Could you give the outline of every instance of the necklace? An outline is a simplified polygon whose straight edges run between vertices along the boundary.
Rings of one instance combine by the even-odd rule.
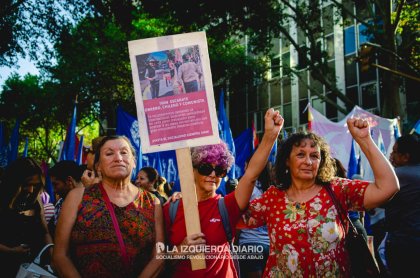
[[[289,201],[296,205],[295,205],[297,208],[307,204],[306,203],[317,195],[320,189],[316,184],[313,184],[312,186],[304,190],[294,190],[291,186],[287,191],[286,189],[285,193]]]

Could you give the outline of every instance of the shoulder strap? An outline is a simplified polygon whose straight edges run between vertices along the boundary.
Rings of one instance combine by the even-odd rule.
[[[332,189],[330,184],[329,184],[325,186],[325,187],[333,202],[338,212],[341,224],[342,224],[345,229],[346,233],[351,232],[355,234],[359,234],[358,233],[352,222],[349,218],[348,214],[343,208],[339,202],[335,194]],[[345,215],[347,220],[348,225],[347,227],[343,218],[344,214]],[[348,227],[348,229],[345,228]]]
[[[111,216],[111,217],[116,234],[120,247],[121,254],[123,263],[128,267],[129,263],[127,252],[122,236],[119,226],[118,221],[116,217],[114,209],[108,196],[102,184],[99,184],[99,188],[103,196],[105,202]]]
[[[228,242],[231,243],[233,238],[233,237],[230,224],[229,217],[225,202],[223,197],[221,197],[218,201],[218,207],[222,222],[225,232]]]
[[[175,219],[177,212],[179,204],[179,199],[175,200],[174,202],[170,202],[169,207],[169,212],[170,224],[172,225]]]
[[[228,242],[231,242],[233,238],[232,232],[231,230],[228,212],[223,197],[218,200],[218,207],[222,222]],[[170,222],[171,226],[174,223],[178,208],[179,204],[179,199],[178,199],[173,202],[170,202],[169,207],[169,214]]]

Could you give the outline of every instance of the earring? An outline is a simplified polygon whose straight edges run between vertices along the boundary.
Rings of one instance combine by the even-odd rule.
[[[287,169],[286,168],[285,173],[288,174],[289,170]]]

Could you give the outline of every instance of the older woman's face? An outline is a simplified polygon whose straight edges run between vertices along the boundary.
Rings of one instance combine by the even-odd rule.
[[[194,176],[197,193],[201,192],[205,192],[207,193],[211,192],[215,192],[216,190],[220,185],[222,178],[223,177],[218,177],[214,171],[207,175],[200,174],[196,167],[195,169],[194,167]],[[217,164],[209,164],[214,168],[215,168]]]
[[[123,139],[108,140],[100,149],[100,155],[98,163],[98,169],[101,173],[104,178],[108,177],[112,179],[122,179],[126,178],[130,176],[135,166],[135,162],[133,154],[127,142]]]
[[[292,180],[315,180],[319,167],[321,161],[321,157],[320,148],[317,146],[313,146],[314,144],[312,140],[308,139],[304,139],[298,147],[293,146],[292,150],[287,161],[287,165],[292,178]]]

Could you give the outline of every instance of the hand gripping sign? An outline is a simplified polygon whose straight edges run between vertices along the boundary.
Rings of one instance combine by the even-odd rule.
[[[134,87],[142,151],[146,153],[170,150],[176,150],[178,167],[184,206],[186,227],[187,235],[201,233],[197,199],[194,182],[193,169],[189,147],[219,143],[218,127],[206,37],[204,31],[184,34],[137,40],[128,42]],[[200,259],[195,258],[191,260],[193,270],[206,268],[203,255]]]

